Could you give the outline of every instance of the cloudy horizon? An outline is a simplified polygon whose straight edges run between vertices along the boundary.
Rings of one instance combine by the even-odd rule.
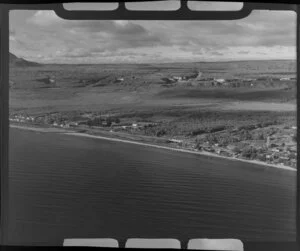
[[[215,61],[284,59],[296,59],[296,13],[289,11],[253,11],[246,19],[227,21],[116,21],[112,20],[90,21],[73,21],[61,19],[52,11],[15,10],[10,13],[10,52],[25,59],[42,63],[74,63],[78,64],[111,63],[153,63]]]

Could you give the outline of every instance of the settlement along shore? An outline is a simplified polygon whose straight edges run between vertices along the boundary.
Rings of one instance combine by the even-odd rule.
[[[194,154],[214,157],[217,158],[221,158],[230,160],[243,162],[256,164],[265,167],[270,167],[288,170],[291,171],[297,171],[297,169],[292,167],[281,165],[277,165],[266,163],[261,161],[253,160],[248,160],[239,158],[223,156],[209,152],[185,149],[176,147],[172,147],[161,144],[156,144],[159,142],[145,143],[140,141],[129,140],[124,138],[120,138],[120,135],[113,135],[109,137],[102,135],[98,132],[98,135],[90,134],[86,132],[80,132],[73,130],[57,128],[36,127],[25,125],[10,124],[10,127],[13,128],[33,131],[45,133],[59,133],[67,135],[77,136],[90,138],[106,140],[125,143],[134,144],[144,146],[157,148]],[[139,140],[144,137],[139,137]]]

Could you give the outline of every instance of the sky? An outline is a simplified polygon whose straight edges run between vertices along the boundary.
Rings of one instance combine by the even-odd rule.
[[[78,64],[111,63],[156,63],[179,62],[219,61],[242,60],[291,59],[296,59],[296,13],[289,11],[254,11],[247,17],[241,20],[219,21],[146,21],[94,20],[90,21],[66,20],[59,18],[54,11],[16,10],[10,12],[10,51],[17,56],[32,61],[43,63],[74,63]],[[166,3],[156,4],[154,9],[168,8],[173,9],[178,8],[177,1],[170,1]],[[214,7],[221,9],[229,7],[224,3],[215,3]],[[199,6],[209,10],[211,4],[203,4]],[[76,4],[72,5],[76,10]],[[230,8],[235,8],[232,4]]]

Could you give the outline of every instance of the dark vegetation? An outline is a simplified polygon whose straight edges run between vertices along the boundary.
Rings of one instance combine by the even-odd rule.
[[[171,90],[166,90],[161,92],[160,95],[165,98],[182,98],[205,99],[229,99],[243,101],[254,101],[277,100],[284,101],[295,100],[295,88],[290,88],[284,89],[280,88],[274,89],[259,89],[261,90],[253,89],[240,89],[224,88],[220,90],[215,88],[211,89],[189,90],[190,89],[179,88]]]
[[[295,152],[283,148],[282,143],[288,143],[294,147],[298,136],[291,128],[296,125],[296,112],[292,110],[283,111],[270,109],[272,102],[284,104],[296,100],[295,81],[279,81],[278,77],[291,77],[295,75],[295,63],[291,61],[266,61],[207,63],[179,63],[173,64],[117,65],[39,65],[11,56],[10,68],[10,117],[20,114],[35,117],[35,123],[51,125],[78,125],[77,129],[86,132],[96,129],[130,134],[130,136],[150,136],[159,140],[168,139],[180,139],[185,144],[179,143],[175,146],[215,152],[228,156],[237,155],[242,158],[266,161],[269,154],[274,159],[279,159],[278,153],[270,153],[273,144],[281,146],[285,157],[295,160]],[[223,106],[232,101],[248,106],[258,101],[270,105],[264,111],[247,109],[241,110],[237,107],[222,110]],[[205,85],[214,78],[235,78],[259,78],[250,85],[243,83],[238,80],[232,80],[228,86],[217,86]],[[204,81],[196,82],[184,82],[162,81],[174,76],[184,76],[188,79],[196,76],[195,69],[201,70]],[[271,146],[265,146],[271,137]]]

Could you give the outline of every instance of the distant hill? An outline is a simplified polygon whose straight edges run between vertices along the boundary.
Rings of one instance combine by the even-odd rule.
[[[33,66],[40,66],[40,64],[35,62],[28,61],[22,58],[18,58],[18,57],[11,53],[9,53],[9,62],[10,66],[28,67]]]

